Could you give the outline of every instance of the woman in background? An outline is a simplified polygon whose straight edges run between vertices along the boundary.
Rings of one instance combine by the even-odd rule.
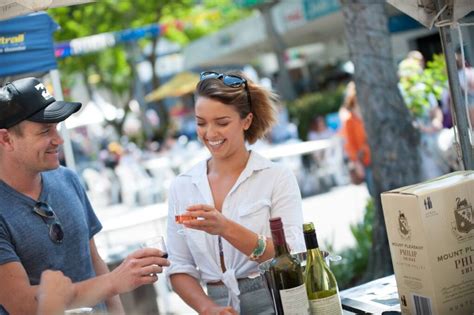
[[[350,161],[350,166],[356,174],[356,176],[362,176],[361,180],[365,181],[370,195],[374,198],[374,187],[372,175],[371,160],[371,154],[359,105],[357,100],[355,83],[352,80],[347,87],[343,108],[347,111],[345,119],[343,123],[342,134],[345,139],[344,149]]]

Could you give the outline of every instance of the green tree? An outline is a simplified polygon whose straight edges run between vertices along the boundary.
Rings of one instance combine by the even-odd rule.
[[[201,37],[241,18],[250,11],[239,9],[232,5],[232,1],[228,0],[219,1],[215,0],[202,1],[202,5],[195,5],[195,0],[157,0],[153,1],[143,0],[102,0],[91,4],[58,8],[49,11],[61,28],[55,35],[55,40],[59,42],[102,33],[119,31],[143,26],[155,23],[166,26],[165,36],[184,45],[191,40]],[[154,70],[157,56],[156,47],[158,37],[148,38],[96,52],[67,58],[60,60],[59,65],[65,86],[72,84],[73,78],[78,75],[82,76],[90,94],[94,86],[110,90],[114,96],[113,103],[124,110],[125,115],[119,120],[110,122],[116,129],[118,133],[122,134],[123,124],[130,109],[128,105],[134,94],[138,78],[135,69],[136,58],[142,48],[151,44],[151,52],[147,57]],[[166,135],[169,123],[169,114],[164,104],[160,102],[156,105],[160,120],[159,129],[155,130],[155,139],[162,140]],[[152,84],[153,90],[160,85],[159,79],[153,71]]]
[[[313,120],[317,115],[325,115],[336,112],[338,111],[343,101],[345,87],[342,85],[334,89],[307,94],[295,100],[289,104],[288,109],[292,119],[296,121],[298,126],[298,134],[300,139],[307,140],[307,136]]]
[[[402,89],[405,102],[412,114],[418,117],[427,111],[430,107],[430,97],[432,96],[437,99],[441,99],[443,90],[447,88],[448,76],[447,76],[445,60],[443,55],[434,55],[432,61],[428,61],[425,69],[421,69],[421,66],[417,64],[411,65],[408,59],[402,62],[399,67],[399,73],[404,74],[400,76],[400,85]]]

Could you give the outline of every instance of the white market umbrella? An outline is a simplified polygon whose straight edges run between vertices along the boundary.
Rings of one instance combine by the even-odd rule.
[[[57,7],[68,6],[86,3],[95,2],[95,0],[0,0],[0,20],[8,19],[14,17],[31,13]]]
[[[65,119],[65,124],[67,129],[71,129],[83,126],[94,124],[98,124],[102,123],[105,119],[103,113],[94,102],[90,101],[89,103],[84,105],[79,112],[74,115],[71,115],[66,121]]]

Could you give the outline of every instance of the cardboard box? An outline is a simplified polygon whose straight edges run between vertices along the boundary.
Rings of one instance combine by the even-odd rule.
[[[428,314],[441,315],[474,315],[474,214],[473,210],[474,196],[474,171],[465,171],[452,173],[426,182],[389,191],[382,194],[383,209],[402,313],[412,315]]]

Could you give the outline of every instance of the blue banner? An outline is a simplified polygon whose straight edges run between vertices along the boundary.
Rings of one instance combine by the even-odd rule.
[[[54,54],[54,48],[52,34],[57,30],[58,26],[48,14],[41,12],[2,21],[0,21],[0,77],[15,75],[26,73],[47,71],[57,68],[56,60]]]
[[[388,22],[388,26],[390,33],[394,33],[406,31],[414,29],[421,28],[422,26],[421,24],[409,16],[404,14],[400,15],[390,16]]]
[[[103,33],[85,37],[74,39],[70,41],[62,42],[55,44],[54,48],[56,58],[65,58],[71,56],[86,54],[106,49],[114,46],[118,44],[138,40],[142,38],[146,38],[155,37],[161,35],[165,26],[156,24],[152,24],[137,28],[129,29],[123,31]]]

